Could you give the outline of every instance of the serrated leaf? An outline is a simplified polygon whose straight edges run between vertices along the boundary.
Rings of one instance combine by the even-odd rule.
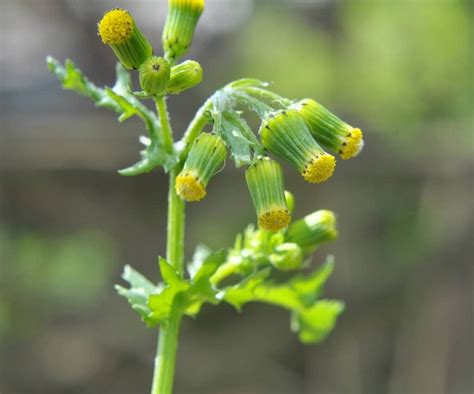
[[[68,59],[63,67],[55,58],[48,57],[47,60],[48,67],[51,71],[61,83],[64,89],[72,90],[80,94],[88,97],[99,107],[103,107],[111,109],[119,115],[119,121],[122,122],[134,116],[140,117],[145,124],[152,143],[144,152],[145,153],[139,162],[127,168],[119,171],[121,174],[127,176],[137,175],[148,172],[159,166],[163,166],[167,172],[176,165],[177,160],[176,155],[166,152],[162,144],[162,133],[159,121],[155,113],[151,111],[136,98],[130,91],[131,80],[130,73],[118,62],[116,69],[116,82],[112,88],[107,87],[103,89],[96,86],[86,78],[80,69],[78,69],[74,63]]]
[[[298,332],[299,339],[304,343],[316,343],[320,342],[326,338],[328,334],[332,331],[336,323],[338,316],[344,311],[344,303],[336,300],[323,300],[316,302],[312,307],[294,313],[292,324],[292,329]]]
[[[144,322],[149,326],[153,326],[156,322],[151,316],[151,310],[148,305],[148,300],[150,295],[158,293],[163,289],[159,286],[156,286],[137,271],[128,265],[124,267],[124,271],[121,277],[130,284],[130,288],[125,288],[122,286],[116,284],[115,288],[120,295],[126,298],[132,307],[141,317]]]
[[[147,293],[152,293],[156,291],[157,287],[143,275],[137,271],[132,267],[130,265],[126,265],[122,274],[122,278],[130,284],[132,288],[137,289],[141,288]]]

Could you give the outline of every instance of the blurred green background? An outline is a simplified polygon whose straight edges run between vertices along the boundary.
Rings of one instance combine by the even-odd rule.
[[[312,264],[320,264],[328,253],[336,255],[336,269],[325,294],[345,300],[347,307],[334,333],[321,345],[304,347],[290,331],[288,313],[268,306],[249,305],[241,315],[229,307],[206,307],[196,320],[186,319],[181,335],[175,393],[286,394],[294,393],[343,394],[467,394],[473,392],[472,304],[473,94],[473,1],[446,0],[293,0],[209,0],[190,57],[200,61],[205,71],[203,85],[169,102],[176,132],[183,130],[203,100],[227,81],[248,75],[273,82],[274,91],[293,98],[313,97],[365,132],[366,148],[359,158],[339,163],[333,179],[319,186],[305,184],[299,175],[286,166],[286,185],[297,197],[296,217],[324,207],[338,213],[340,239],[317,252]],[[101,44],[94,27],[104,11],[116,6],[128,7],[158,49],[166,10],[165,0],[15,0],[0,0],[0,393],[5,394],[147,393],[151,377],[157,331],[145,329],[127,303],[116,295],[112,284],[119,282],[122,266],[128,263],[157,280],[156,256],[164,253],[167,178],[160,172],[133,178],[119,177],[115,170],[137,160],[142,126],[135,119],[119,125],[113,114],[94,109],[90,102],[69,92],[63,92],[48,72],[43,59],[50,54],[60,59],[71,58],[97,84],[112,84],[115,60],[112,52]],[[188,206],[187,257],[199,241],[215,248],[230,246],[234,235],[255,217],[241,171],[229,161],[226,169],[210,183],[208,199]]]

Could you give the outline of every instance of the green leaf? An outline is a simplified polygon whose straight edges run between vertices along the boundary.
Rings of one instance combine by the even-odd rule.
[[[267,117],[270,113],[274,111],[273,108],[264,102],[248,94],[243,91],[237,90],[233,90],[229,93],[237,103],[246,107],[250,110],[256,113],[259,117],[263,119]]]
[[[134,116],[138,116],[145,123],[151,143],[144,151],[142,159],[133,165],[118,172],[126,176],[133,176],[148,172],[159,166],[163,166],[167,172],[177,163],[177,155],[166,152],[162,143],[163,139],[160,124],[156,114],[144,105],[130,92],[131,80],[130,73],[118,62],[116,69],[117,78],[113,88],[107,87],[103,89],[96,86],[85,77],[72,61],[66,59],[64,67],[55,58],[47,57],[47,63],[50,70],[61,83],[64,89],[72,90],[91,99],[97,106],[111,109],[119,115],[119,121],[122,122]]]
[[[128,265],[125,265],[122,277],[124,280],[130,284],[130,288],[125,288],[116,284],[115,289],[117,290],[118,294],[126,298],[134,310],[140,315],[142,319],[148,326],[152,326],[156,324],[156,321],[152,318],[151,313],[152,312],[148,305],[148,299],[152,294],[161,293],[162,287],[154,285],[140,273]]]
[[[272,268],[265,268],[249,276],[241,282],[233,286],[228,287],[219,292],[218,298],[222,299],[227,302],[234,306],[236,309],[241,310],[242,306],[247,303],[255,300],[255,295],[254,291],[270,274]]]
[[[183,281],[180,277],[179,273],[172,267],[170,263],[167,262],[164,258],[160,257],[159,258],[159,265],[162,278],[165,284],[171,287],[175,287],[180,285]]]
[[[156,323],[163,323],[168,319],[171,311],[175,309],[182,309],[185,302],[183,297],[181,297],[190,287],[190,283],[180,277],[177,271],[163,258],[159,256],[159,264],[162,277],[166,287],[158,294],[153,294],[149,296],[147,305],[151,311],[150,316]]]
[[[121,111],[118,105],[111,100],[106,94],[104,89],[98,87],[88,80],[82,72],[71,60],[67,59],[64,66],[63,66],[55,59],[51,57],[46,57],[47,64],[50,71],[59,81],[64,89],[74,91],[79,94],[90,98],[97,106],[109,108],[116,112]]]
[[[302,311],[294,312],[292,319],[292,331],[297,332],[302,343],[316,343],[320,342],[326,338],[328,334],[332,331],[336,323],[337,317],[344,311],[344,303],[336,300],[322,300],[315,303],[313,306]]]
[[[208,255],[204,260],[198,269],[195,273],[192,278],[193,283],[197,283],[201,281],[205,281],[209,282],[209,278],[213,275],[221,264],[225,261],[227,254],[226,250],[220,250]]]
[[[321,294],[325,283],[333,271],[334,267],[334,260],[332,256],[329,256],[323,265],[307,276],[299,275],[292,279],[289,283],[289,285],[298,296],[303,305],[308,306],[312,305],[314,302]]]
[[[196,248],[191,262],[187,264],[187,269],[189,274],[191,278],[195,276],[195,274],[199,269],[202,265],[204,261],[212,252],[207,246],[203,244],[199,244]]]
[[[222,250],[209,254],[199,263],[201,259],[200,254],[204,254],[210,251],[206,248],[202,246],[197,248],[195,255],[195,265],[191,270],[192,284],[189,290],[185,293],[186,305],[185,313],[190,316],[195,316],[200,310],[203,303],[208,302],[215,304],[219,303],[220,301],[217,297],[219,291],[213,287],[210,281],[211,276],[215,273],[219,266],[226,260],[227,252]]]

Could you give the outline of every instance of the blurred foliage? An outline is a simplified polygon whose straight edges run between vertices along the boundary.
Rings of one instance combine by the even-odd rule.
[[[473,27],[469,2],[385,2],[352,2],[339,3],[332,21],[335,31],[327,32],[322,25],[315,26],[302,22],[302,18],[288,13],[283,9],[270,6],[262,7],[249,25],[236,39],[239,44],[238,66],[244,74],[273,81],[278,92],[291,97],[310,96],[329,103],[329,108],[345,109],[353,114],[353,118],[363,119],[367,130],[371,132],[380,132],[394,143],[417,150],[424,142],[415,140],[425,136],[427,130],[437,122],[441,122],[441,133],[450,133],[442,142],[455,147],[454,136],[468,143],[471,137],[473,89],[468,89],[472,84],[472,41]],[[472,143],[464,147],[472,150]]]
[[[51,238],[34,233],[26,232],[19,235],[10,234],[2,230],[0,236],[0,334],[14,331],[27,333],[34,330],[34,325],[49,314],[46,308],[61,309],[87,307],[97,300],[103,292],[107,290],[106,285],[109,281],[113,264],[112,244],[101,234],[94,232],[82,232],[66,236]]]

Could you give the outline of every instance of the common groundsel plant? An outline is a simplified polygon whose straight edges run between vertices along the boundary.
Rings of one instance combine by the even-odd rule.
[[[116,286],[118,293],[126,299],[148,327],[159,327],[159,336],[151,394],[167,394],[172,392],[179,328],[183,316],[196,317],[204,303],[216,305],[226,301],[238,310],[250,302],[261,302],[288,309],[291,316],[291,328],[303,343],[316,343],[322,341],[334,327],[337,317],[345,307],[341,301],[322,298],[324,284],[332,272],[334,264],[331,257],[310,274],[299,272],[309,267],[311,255],[319,246],[337,238],[335,213],[327,210],[319,210],[292,222],[294,196],[285,190],[282,169],[276,158],[289,162],[309,183],[321,183],[332,177],[336,161],[334,154],[346,159],[356,156],[363,146],[362,132],[346,123],[313,99],[294,100],[282,97],[269,89],[269,84],[255,79],[241,79],[230,83],[215,92],[200,108],[179,141],[175,142],[166,105],[166,95],[181,93],[199,84],[202,78],[202,67],[194,60],[180,61],[190,47],[196,26],[204,8],[204,0],[169,0],[168,13],[162,37],[163,55],[158,57],[130,13],[119,8],[107,11],[98,24],[98,33],[103,42],[111,48],[119,60],[116,69],[116,81],[113,87],[98,88],[68,59],[63,65],[51,57],[47,59],[48,67],[65,89],[72,90],[91,99],[96,105],[117,112],[120,123],[137,115],[144,123],[148,134],[139,138],[144,147],[137,163],[118,172],[124,176],[136,176],[161,167],[169,176],[167,243],[166,257],[157,258],[162,280],[157,285],[129,266],[125,266],[123,277],[129,287]],[[233,159],[237,168],[245,167],[245,178],[256,213],[258,225],[250,225],[236,237],[234,246],[213,252],[203,245],[198,246],[190,262],[184,267],[185,206],[187,202],[197,202],[206,197],[208,183],[223,167],[228,153]],[[262,119],[258,133],[254,133],[245,119],[246,111],[252,111]],[[138,72],[140,91],[133,88],[130,72]],[[143,104],[143,100],[152,100],[156,106],[156,113]]]

